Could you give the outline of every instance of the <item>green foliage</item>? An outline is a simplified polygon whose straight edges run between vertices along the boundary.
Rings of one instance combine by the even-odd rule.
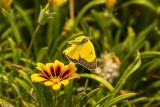
[[[65,4],[61,6],[54,6],[47,14],[44,9],[42,13],[48,18],[44,18],[41,14],[43,24],[38,24],[39,15],[42,11],[40,7],[46,7],[48,9],[47,1],[31,0],[33,1],[24,0],[21,2],[15,0],[9,8],[5,8],[3,2],[0,0],[0,106],[5,107],[65,107],[133,107],[131,106],[140,107],[152,107],[150,106],[159,107],[160,105],[160,36],[160,0],[118,0],[113,9],[108,9],[106,6],[106,0],[88,0],[74,1],[75,6],[74,9],[75,14],[74,19],[69,17],[70,13],[69,9],[70,3],[69,1]],[[62,88],[62,90],[54,91],[51,87],[47,87],[40,83],[33,83],[30,78],[30,75],[38,71],[35,69],[37,61],[38,62],[46,63],[53,62],[56,58],[64,63],[69,63],[62,51],[68,47],[67,42],[75,37],[84,35],[87,36],[93,36],[92,42],[94,45],[98,61],[101,60],[105,60],[101,56],[106,52],[115,54],[116,59],[113,55],[112,59],[117,63],[116,58],[120,61],[118,71],[119,75],[111,81],[105,79],[94,71],[90,71],[80,65],[76,65],[78,70],[77,71],[81,78],[79,79],[71,80],[68,86]],[[98,62],[98,67],[101,67],[102,65]],[[31,41],[33,41],[33,45],[32,45]]]

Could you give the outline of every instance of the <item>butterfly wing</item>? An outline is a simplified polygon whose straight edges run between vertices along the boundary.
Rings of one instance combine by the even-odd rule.
[[[80,51],[82,47],[81,47],[78,45],[72,44],[70,47],[63,51],[69,60],[76,63],[79,63],[79,59]]]
[[[96,56],[94,48],[92,43],[90,42],[92,41],[89,41],[81,45],[78,45],[72,44],[70,47],[63,51],[66,55],[69,60],[75,63],[78,63],[89,69],[95,69],[97,65],[96,60]]]
[[[75,39],[68,42],[70,44],[70,48],[69,46],[66,50],[63,51],[66,55],[69,60],[73,62],[78,63],[80,52],[80,51],[82,47],[82,45],[78,45],[85,37],[86,36],[82,36],[75,38]]]
[[[74,40],[73,39],[71,46],[65,50],[63,51],[66,55],[69,60],[75,63],[78,63],[89,69],[95,69],[96,67],[96,56],[95,52],[94,47],[90,40],[86,41],[88,42],[82,43],[80,42],[86,37],[84,36],[80,36],[82,37],[77,37],[74,42]],[[77,43],[79,42],[81,44],[77,45],[79,44],[74,44],[74,43],[78,42]]]
[[[96,56],[94,47],[90,40],[84,44],[80,51],[80,55],[79,60],[78,62],[82,65],[90,69],[95,69],[97,65],[96,60]]]

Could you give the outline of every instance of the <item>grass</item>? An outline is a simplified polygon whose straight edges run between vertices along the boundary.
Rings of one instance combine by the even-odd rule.
[[[21,2],[14,0],[10,6],[6,7],[4,3],[0,0],[0,106],[5,107],[67,107],[134,107],[160,107],[160,26],[160,4],[159,0],[118,0],[113,7],[106,7],[106,0],[88,0],[74,1],[74,8],[69,9],[73,0],[67,1],[65,4],[51,7],[45,7],[48,1],[30,1],[24,0]],[[97,70],[89,70],[76,63],[77,71],[81,78],[79,79],[70,80],[69,85],[55,92],[51,87],[45,86],[42,82],[36,83],[32,82],[30,76],[34,73],[38,72],[36,65],[37,62],[45,63],[54,62],[54,60],[59,60],[65,64],[70,63],[63,52],[68,46],[68,41],[74,38],[83,35],[93,37],[92,42],[94,46],[97,58],[98,68],[102,70],[99,74]],[[42,9],[50,9],[49,14],[46,14],[39,10]],[[117,72],[117,76],[111,75]],[[42,13],[41,20],[39,16]],[[108,74],[109,77],[105,78]],[[35,28],[39,26],[37,30]]]

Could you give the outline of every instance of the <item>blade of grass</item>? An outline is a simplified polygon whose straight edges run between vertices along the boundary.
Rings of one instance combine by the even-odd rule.
[[[82,73],[84,74],[79,74],[81,78],[82,77],[90,78],[99,82],[105,86],[109,91],[113,91],[114,89],[112,85],[107,81],[99,76],[92,74]]]
[[[24,20],[24,21],[26,24],[29,31],[30,35],[31,36],[34,30],[32,29],[34,29],[32,23],[31,19],[29,17],[26,13],[20,6],[16,5],[14,5],[15,8],[20,14]]]
[[[15,106],[8,102],[0,98],[0,105],[3,107],[15,107]]]
[[[97,102],[93,107],[97,107],[95,106],[100,105],[106,101],[112,94],[109,94],[99,100]]]
[[[97,89],[95,89],[91,91],[81,100],[80,101],[76,106],[77,107],[81,107],[91,98],[96,94],[99,89],[98,87]]]
[[[4,15],[9,21],[11,25],[14,35],[15,39],[18,44],[20,44],[21,40],[21,38],[20,31],[19,33],[18,27],[12,16],[3,8],[1,8],[1,11]]]
[[[160,57],[160,52],[158,51],[146,51],[141,53],[141,58],[147,58]]]
[[[134,96],[137,94],[134,93],[126,93],[128,94],[120,95],[110,100],[110,103],[109,101],[107,105],[106,103],[106,107],[110,107],[124,100]]]
[[[148,0],[131,0],[126,2],[125,2],[121,5],[119,6],[122,8],[132,5],[136,4],[137,6],[137,4],[140,5],[145,6],[149,8],[154,11],[156,11],[156,7],[153,3]],[[119,9],[119,7],[116,8]]]
[[[129,101],[130,104],[134,104],[139,102],[143,102],[147,101],[148,98],[146,97],[139,97],[141,98],[137,98]],[[122,105],[122,107],[128,105],[126,103]]]
[[[126,81],[130,75],[140,67],[141,63],[140,55],[138,52],[138,54],[134,61],[133,60],[133,64],[132,62],[124,72],[120,79],[116,85],[115,88],[112,92],[113,93],[114,93],[111,97],[107,102],[108,102],[107,104],[107,106],[109,102],[110,103],[111,100],[118,94],[119,90],[123,87],[126,82]]]
[[[144,42],[143,41],[145,40],[145,36],[157,25],[157,21],[156,19],[153,23],[140,32],[139,32],[135,41],[136,41],[134,45],[131,50],[131,51],[128,52],[128,53],[124,58],[121,64],[120,71],[123,71],[127,62],[127,61],[132,54],[142,46]]]
[[[80,21],[82,17],[88,9],[94,6],[99,5],[105,3],[105,0],[95,0],[91,1],[82,8],[78,15],[75,19],[75,22],[71,29],[70,33],[68,34],[71,35],[72,34]]]

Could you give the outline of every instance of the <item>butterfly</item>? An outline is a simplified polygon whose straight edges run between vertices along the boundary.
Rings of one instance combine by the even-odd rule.
[[[90,42],[91,37],[81,36],[80,37],[76,37],[75,39],[68,42],[68,43],[70,46],[65,50],[63,52],[71,62],[77,63],[89,69],[95,69],[97,65],[95,50],[93,45],[91,41]]]

